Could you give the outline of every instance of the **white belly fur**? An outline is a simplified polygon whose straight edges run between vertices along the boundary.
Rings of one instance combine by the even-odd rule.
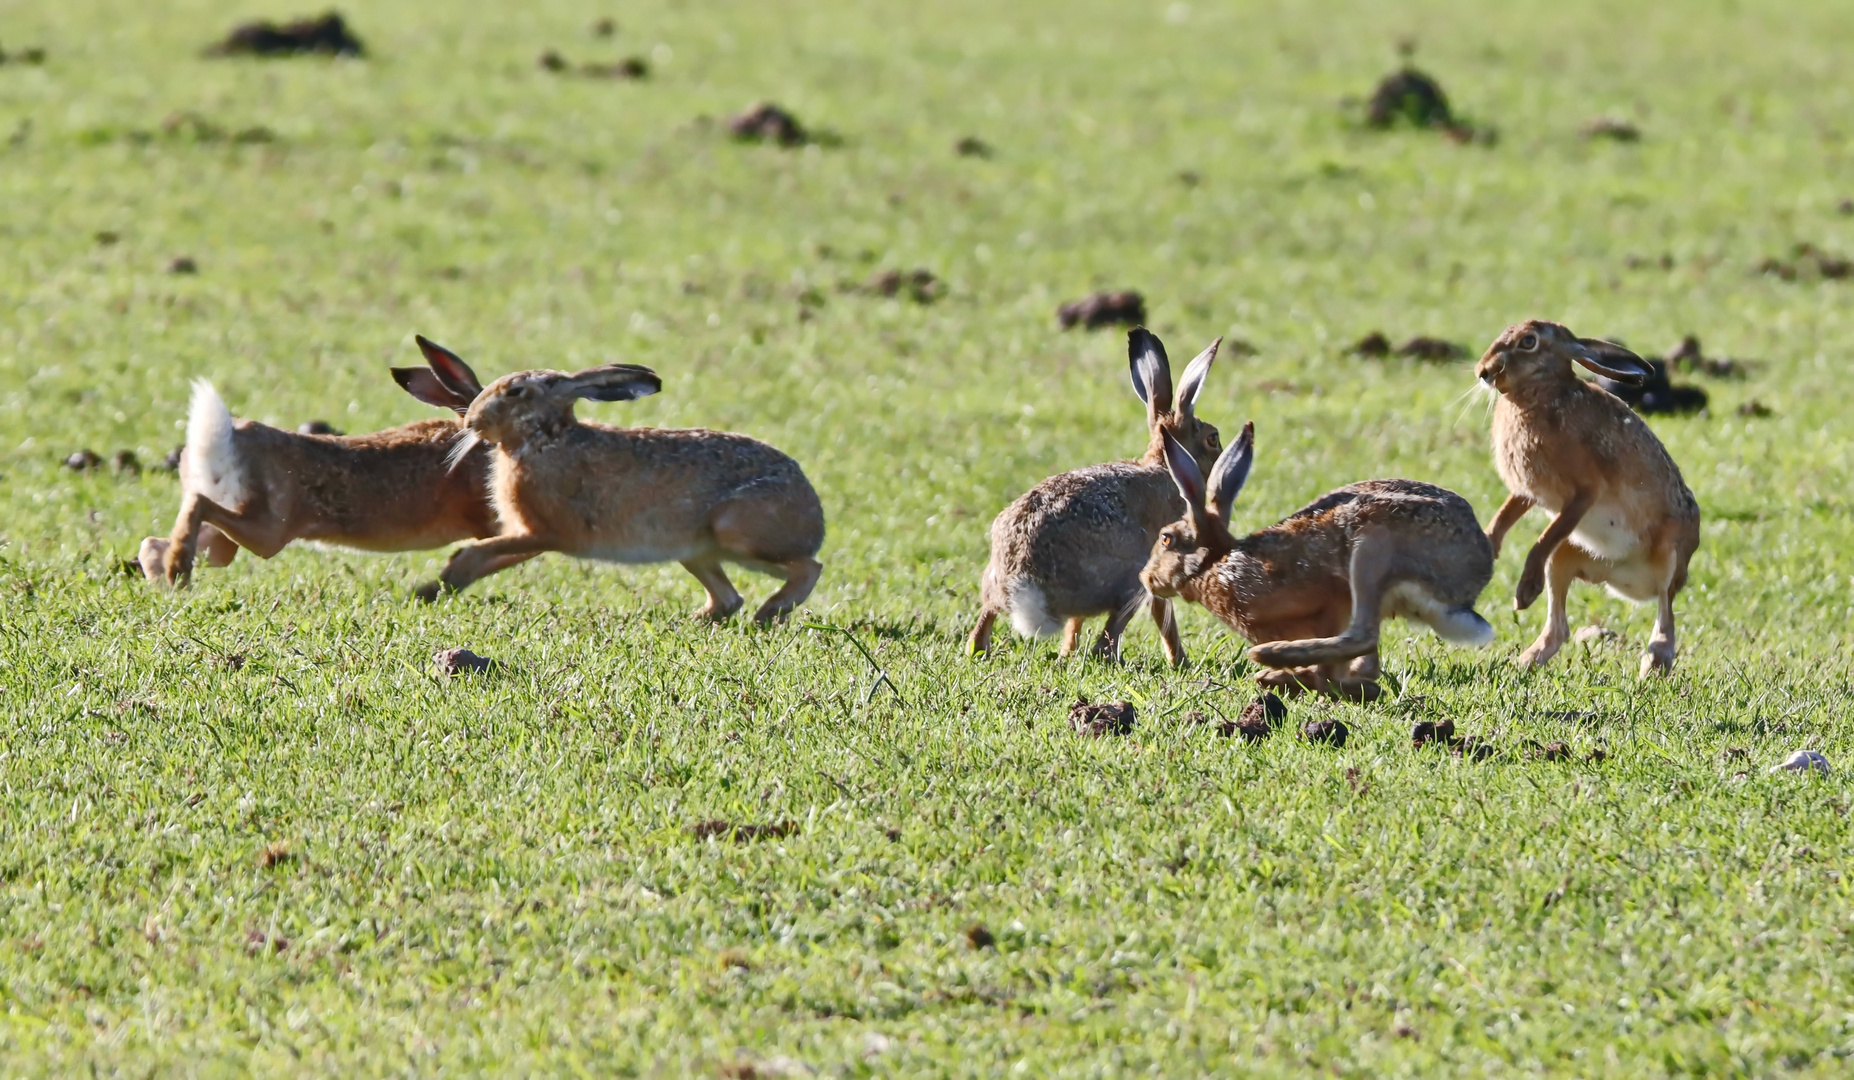
[[[1584,551],[1607,561],[1620,562],[1628,559],[1638,551],[1638,538],[1634,530],[1629,527],[1626,514],[1618,507],[1599,505],[1592,508],[1581,520],[1570,538],[1571,542]]]

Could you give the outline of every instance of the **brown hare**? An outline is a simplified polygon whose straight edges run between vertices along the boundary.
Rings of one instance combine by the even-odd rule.
[[[1486,531],[1497,554],[1507,530],[1535,506],[1555,515],[1528,553],[1515,598],[1515,609],[1526,610],[1544,590],[1548,595],[1547,623],[1539,638],[1518,658],[1523,666],[1548,663],[1568,639],[1566,593],[1573,579],[1606,585],[1614,595],[1636,602],[1657,601],[1659,613],[1639,672],[1643,676],[1671,671],[1676,653],[1673,601],[1686,582],[1689,561],[1700,541],[1700,511],[1676,464],[1645,422],[1616,396],[1574,375],[1573,362],[1615,381],[1639,384],[1650,374],[1646,363],[1620,345],[1578,337],[1560,324],[1535,320],[1509,326],[1493,343],[1476,366],[1476,377],[1498,394],[1491,428],[1495,468],[1511,492]]]
[[[700,617],[720,621],[743,605],[721,565],[726,561],[783,578],[785,583],[754,614],[761,623],[784,616],[810,596],[823,567],[815,557],[825,537],[820,499],[794,459],[764,443],[742,435],[699,429],[621,429],[577,420],[575,401],[624,401],[655,394],[662,384],[656,373],[643,366],[616,364],[575,373],[536,369],[507,375],[491,384],[470,406],[465,421],[472,438],[492,445],[491,490],[503,533],[455,551],[438,579],[417,591],[426,601],[548,551],[596,560],[636,564],[679,561],[708,592]]]
[[[1008,612],[1015,630],[1026,636],[1047,636],[1062,627],[1061,656],[1073,652],[1085,620],[1105,613],[1108,619],[1093,649],[1098,658],[1117,659],[1123,632],[1142,606],[1148,606],[1160,630],[1167,660],[1176,667],[1185,657],[1169,600],[1149,597],[1139,578],[1160,529],[1178,519],[1184,508],[1162,461],[1165,435],[1171,434],[1208,468],[1220,449],[1218,430],[1195,416],[1195,405],[1222,339],[1215,341],[1188,365],[1174,392],[1168,359],[1160,339],[1142,327],[1127,336],[1133,389],[1147,407],[1149,445],[1142,458],[1081,468],[1044,480],[1004,509],[992,523],[990,560],[981,580],[981,614],[968,642],[972,654],[987,652],[997,616]]]
[[[204,546],[210,566],[227,566],[242,547],[267,560],[298,539],[378,552],[431,549],[465,539],[492,536],[498,531],[487,488],[490,455],[485,447],[460,445],[461,419],[429,419],[359,436],[305,435],[246,420],[234,420],[211,384],[201,379],[194,386],[179,474],[182,488],[181,507],[171,536],[144,539],[137,560],[148,580],[182,586],[189,580],[199,546]],[[463,414],[481,388],[472,370],[454,354],[420,336],[416,339],[428,367],[391,369],[396,380],[421,400]]]
[[[1207,483],[1193,453],[1176,439],[1166,437],[1164,461],[1188,509],[1184,517],[1162,531],[1141,577],[1153,597],[1178,597],[1202,605],[1254,645],[1249,657],[1272,670],[1257,678],[1265,685],[1295,692],[1306,688],[1371,701],[1378,693],[1380,622],[1398,615],[1425,623],[1448,642],[1481,647],[1492,641],[1494,630],[1472,607],[1492,575],[1493,550],[1465,498],[1435,485],[1400,479],[1369,480],[1336,489],[1269,528],[1239,538],[1230,528],[1234,504],[1253,463],[1253,423],[1217,461]]]

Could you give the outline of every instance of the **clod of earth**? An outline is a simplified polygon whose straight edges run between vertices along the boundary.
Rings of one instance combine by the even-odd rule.
[[[121,241],[121,234],[112,230],[103,230],[95,233],[93,238],[99,246],[111,246]]]
[[[1664,253],[1658,257],[1651,258],[1632,254],[1625,257],[1625,266],[1633,270],[1656,268],[1667,270],[1673,269],[1675,262],[1671,254]]]
[[[994,149],[989,144],[975,136],[966,136],[959,139],[954,146],[955,153],[960,156],[981,158],[988,159],[994,156]]]
[[[1740,417],[1749,418],[1765,418],[1773,415],[1773,409],[1756,399],[1751,399],[1738,406],[1736,412]]]
[[[975,923],[965,929],[965,936],[970,947],[975,950],[981,950],[995,947],[995,936],[983,924]]]
[[[1668,364],[1661,360],[1647,360],[1647,364],[1651,370],[1650,376],[1642,385],[1636,386],[1599,376],[1594,379],[1595,383],[1621,399],[1637,412],[1647,415],[1658,414],[1681,414],[1697,412],[1706,408],[1709,398],[1704,390],[1696,386],[1671,384],[1668,373]]]
[[[924,304],[931,303],[939,297],[943,290],[942,284],[933,273],[923,268],[918,268],[907,272],[892,269],[877,272],[870,277],[863,287],[867,292],[886,297],[894,297],[905,292],[908,297],[918,303]]]
[[[184,451],[184,443],[164,455],[161,465],[157,466],[158,471],[173,473],[178,471],[182,455]]]
[[[1587,140],[1606,139],[1621,142],[1635,142],[1641,140],[1642,134],[1637,126],[1627,121],[1608,117],[1601,117],[1585,123],[1580,129],[1581,136]]]
[[[1843,198],[1837,204],[1837,212],[1844,215],[1854,215],[1854,198]]]
[[[1597,764],[1606,760],[1609,755],[1605,749],[1601,747],[1595,747],[1584,759],[1587,764]]]
[[[1248,704],[1235,722],[1227,722],[1218,729],[1220,733],[1226,735],[1239,734],[1246,741],[1254,742],[1267,738],[1280,724],[1287,714],[1287,707],[1279,696],[1271,692],[1255,699]]]
[[[602,17],[594,22],[589,29],[593,37],[608,38],[614,36],[617,31],[617,25],[614,19],[607,17]]]
[[[761,102],[751,106],[745,111],[729,120],[727,129],[735,139],[743,141],[769,142],[788,147],[801,146],[810,140],[805,129],[791,113],[777,105],[769,102]]]
[[[705,840],[713,838],[728,839],[738,843],[767,839],[780,839],[796,834],[798,830],[797,822],[788,819],[768,824],[733,823],[724,819],[709,819],[690,827],[690,832],[696,840]]]
[[[1092,704],[1083,699],[1071,706],[1069,716],[1071,724],[1077,733],[1091,737],[1129,735],[1134,728],[1137,714],[1134,705],[1126,701],[1097,704]]]
[[[1343,747],[1349,736],[1349,728],[1344,722],[1335,719],[1311,720],[1301,728],[1301,737],[1310,742],[1327,743],[1334,747]]]
[[[543,70],[557,73],[566,71],[569,66],[568,62],[557,50],[548,49],[543,51],[537,59],[537,66]]]
[[[270,57],[309,54],[337,55],[358,57],[364,54],[364,45],[350,30],[340,13],[331,11],[318,18],[304,18],[281,24],[265,21],[255,21],[236,26],[225,39],[207,49],[208,56],[229,56],[242,55]]]
[[[1090,330],[1117,325],[1138,325],[1146,320],[1146,310],[1142,294],[1131,291],[1097,293],[1088,297],[1062,305],[1057,312],[1058,324],[1065,330],[1079,325]]]
[[[1528,756],[1534,760],[1555,761],[1568,760],[1571,755],[1568,743],[1560,740],[1541,745],[1536,742],[1531,742],[1528,747]]]
[[[9,54],[0,49],[0,65],[8,63],[18,63],[30,65],[42,65],[46,59],[46,50],[41,47],[28,47],[16,53]]]
[[[1427,74],[1413,67],[1406,67],[1382,79],[1369,101],[1366,121],[1371,127],[1388,128],[1402,120],[1419,127],[1451,127],[1455,122],[1445,94],[1437,81]]]
[[[589,78],[616,80],[643,80],[649,77],[649,66],[647,61],[640,57],[630,56],[615,62],[605,63],[590,62],[581,66],[580,75]]]
[[[1812,772],[1827,776],[1831,770],[1827,758],[1819,752],[1806,750],[1798,750],[1781,763],[1772,767],[1769,771],[1773,774],[1786,771],[1797,772]]]
[[[1756,268],[1759,272],[1776,276],[1785,281],[1793,281],[1813,275],[1829,280],[1839,280],[1854,276],[1854,260],[1832,254],[1805,242],[1795,245],[1789,259],[1766,258]]]
[[[452,648],[437,651],[433,657],[433,662],[439,673],[447,677],[468,673],[489,673],[498,665],[496,661],[481,656],[468,649],[462,648]]]
[[[336,429],[328,421],[316,419],[304,422],[297,428],[298,434],[320,436],[339,436],[343,434],[340,430]]]
[[[93,451],[86,448],[73,453],[67,456],[62,463],[65,468],[80,472],[89,471],[98,467],[102,463],[103,459]]]
[[[114,471],[120,475],[139,476],[141,472],[141,465],[137,456],[133,451],[124,449],[117,452],[111,457],[111,464]]]
[[[267,845],[259,851],[257,858],[258,865],[262,868],[267,869],[296,861],[297,857],[291,850],[288,842],[274,842]]]
[[[1412,734],[1412,746],[1419,748],[1435,743],[1448,744],[1453,743],[1455,728],[1452,720],[1445,719],[1440,721],[1420,721],[1413,725]]]
[[[1708,357],[1704,355],[1699,339],[1695,335],[1689,334],[1661,357],[1671,370],[1699,373],[1716,378],[1743,378],[1753,365],[1751,361],[1720,357]]]
[[[1482,762],[1495,756],[1495,749],[1491,743],[1477,736],[1466,736],[1452,741],[1451,750],[1453,754],[1467,761]]]
[[[1430,361],[1445,361],[1465,358],[1469,351],[1461,345],[1441,339],[1422,336],[1417,336],[1408,340],[1396,349],[1396,355],[1404,357]]]
[[[171,274],[182,275],[198,274],[198,266],[196,261],[192,256],[176,256],[167,264],[166,271]]]
[[[1388,357],[1392,348],[1391,343],[1386,335],[1378,331],[1373,331],[1355,342],[1348,351],[1355,355],[1374,358]]]

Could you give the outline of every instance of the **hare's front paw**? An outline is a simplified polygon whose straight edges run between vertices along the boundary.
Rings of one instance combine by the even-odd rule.
[[[422,602],[429,603],[436,601],[445,588],[443,581],[433,581],[421,586],[414,590],[414,597]]]
[[[1517,588],[1514,601],[1515,610],[1523,611],[1530,607],[1542,592],[1545,582],[1545,572],[1542,565],[1536,567],[1528,563]]]

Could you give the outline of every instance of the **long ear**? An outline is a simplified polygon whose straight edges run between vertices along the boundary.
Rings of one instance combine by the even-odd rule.
[[[1153,416],[1169,413],[1173,405],[1173,393],[1168,360],[1163,346],[1158,337],[1142,327],[1136,327],[1129,332],[1128,339],[1130,371],[1134,390]]]
[[[1195,402],[1202,389],[1207,375],[1219,349],[1222,340],[1220,336],[1188,364],[1178,384],[1176,410],[1181,416],[1190,417],[1194,415]]]
[[[441,408],[451,409],[461,415],[467,412],[475,396],[462,396],[440,380],[430,368],[395,368],[390,369],[393,377],[398,384],[419,401]]]
[[[1577,339],[1571,350],[1572,358],[1589,370],[1599,375],[1628,385],[1639,386],[1652,377],[1652,370],[1642,358],[1622,346],[1598,339]]]
[[[550,393],[589,400],[611,402],[632,400],[657,393],[661,388],[661,380],[654,371],[646,367],[626,364],[611,364],[584,370],[561,380],[550,388]]]
[[[1213,507],[1218,518],[1227,526],[1232,519],[1234,504],[1250,473],[1254,457],[1254,424],[1250,421],[1245,424],[1236,442],[1223,451],[1213,469],[1208,483]]]
[[[438,380],[458,395],[472,400],[482,392],[482,385],[472,369],[459,357],[447,349],[419,335],[415,335],[415,341]]]

